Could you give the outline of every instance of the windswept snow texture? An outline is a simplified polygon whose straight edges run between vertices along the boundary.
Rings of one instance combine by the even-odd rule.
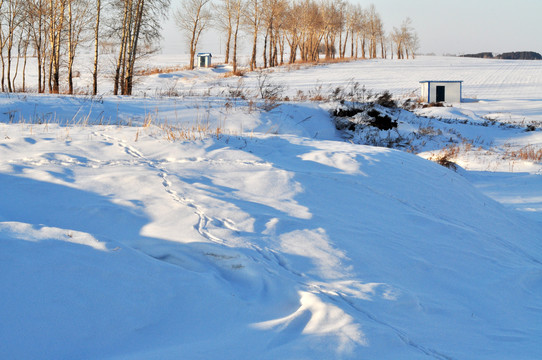
[[[417,156],[395,150],[351,144],[338,135],[323,104],[297,102],[266,111],[223,98],[155,99],[105,97],[98,102],[82,98],[44,96],[1,96],[0,139],[0,359],[536,359],[542,357],[542,224],[539,210],[530,218],[506,204],[506,191],[499,187],[502,204],[479,191],[503,182],[493,182],[481,172],[459,174]],[[173,140],[164,123],[179,124],[194,137]],[[523,194],[538,186],[534,171],[517,191]],[[222,129],[208,136],[190,128],[189,123]],[[60,124],[35,118],[48,114],[55,113]],[[130,126],[117,124],[144,124],[155,111],[152,124]],[[406,67],[416,62],[396,62]],[[312,69],[315,79],[321,68]],[[513,108],[515,99],[505,98]],[[525,133],[513,132],[521,140]]]

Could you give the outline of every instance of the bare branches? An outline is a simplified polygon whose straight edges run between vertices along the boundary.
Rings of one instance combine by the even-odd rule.
[[[107,43],[114,53],[112,74],[114,94],[132,94],[138,59],[157,50],[156,44],[160,36],[162,20],[167,14],[171,0],[0,0],[0,33],[1,91],[20,91],[20,80],[15,84],[22,63],[22,90],[25,91],[25,72],[28,49],[37,56],[37,92],[75,93],[75,65],[79,47],[94,48],[94,61],[92,71],[92,94],[97,94],[100,49]],[[212,25],[226,35],[226,61],[233,64],[233,72],[237,73],[238,61],[237,57],[238,41],[244,31],[252,40],[252,54],[249,64],[252,71],[259,66],[270,67],[298,61],[317,62],[323,56],[328,59],[351,57],[388,57],[388,50],[399,59],[413,57],[420,43],[409,18],[402,25],[386,35],[383,21],[373,5],[363,9],[359,4],[354,5],[347,0],[215,0],[218,4],[212,8],[211,0],[180,0],[180,6],[173,14],[177,27],[186,37],[190,53],[190,68],[194,68],[194,60],[201,35]]]
[[[214,11],[218,16],[215,17],[215,25],[219,31],[226,33],[226,44],[225,63],[229,63],[230,57],[231,41],[234,23],[235,11],[235,0],[220,0],[218,4],[215,7]]]
[[[24,19],[23,12],[23,1],[19,0],[7,0],[0,3],[1,16],[0,21],[0,47],[2,66],[2,76],[1,81],[2,91],[6,91],[6,79],[7,81],[7,91],[10,92],[14,91],[14,87],[12,75],[12,57],[13,49],[17,47],[18,38],[20,38],[20,34],[23,30]],[[6,51],[6,55],[4,58],[4,49]]]
[[[160,36],[161,20],[165,15],[170,4],[170,0],[112,0],[112,5],[115,10],[115,15],[114,20],[118,23],[118,19],[122,19],[121,26],[113,26],[115,36],[119,43],[119,47],[114,79],[114,94],[131,95],[133,89],[136,61],[142,56],[155,50],[152,45]],[[142,44],[146,46],[139,46]]]
[[[67,63],[68,71],[68,94],[74,94],[73,77],[73,66],[77,49],[80,44],[83,40],[83,35],[90,33],[90,23],[88,20],[90,17],[90,1],[68,1],[68,36],[68,65]]]
[[[253,39],[252,46],[252,53],[250,61],[250,67],[251,71],[255,69],[256,65],[257,45],[258,35],[261,22],[262,14],[261,10],[262,6],[261,0],[247,0],[246,6],[245,6],[243,14],[243,23],[245,24],[247,33],[251,34]]]
[[[20,71],[19,67],[22,57],[23,85],[22,90],[25,91],[25,73],[28,47],[32,48],[37,58],[37,91],[41,93],[47,88],[52,93],[66,92],[70,94],[74,93],[74,66],[78,48],[82,45],[90,45],[93,41],[95,50],[93,94],[97,93],[99,45],[104,34],[120,45],[121,55],[119,77],[115,77],[115,87],[125,94],[131,93],[133,84],[134,64],[139,57],[155,48],[152,44],[160,37],[161,20],[166,14],[171,0],[0,0],[0,57],[2,61],[2,91],[15,91],[15,80]],[[106,19],[110,25],[108,34],[100,30],[102,7],[107,7]],[[124,19],[125,10],[129,10],[129,15]],[[16,70],[11,70],[13,62]],[[65,85],[67,90],[61,90]]]
[[[231,16],[232,22],[233,42],[233,57],[232,61],[233,65],[233,74],[237,73],[237,58],[238,38],[238,34],[242,16],[244,10],[245,4],[242,0],[231,0],[232,4],[232,18]]]
[[[398,59],[404,59],[406,55],[407,60],[411,55],[414,59],[415,53],[419,46],[419,41],[417,35],[415,31],[412,27],[412,22],[410,18],[406,18],[403,22],[400,28],[394,28],[394,29],[391,35],[391,39],[395,47],[396,54]]]
[[[99,51],[99,41],[101,12],[102,6],[101,0],[96,0],[96,20],[94,30],[94,54],[93,77],[93,89],[92,94],[97,96],[98,88],[98,73]]]
[[[190,64],[189,62],[190,69],[194,69],[194,60],[199,39],[203,31],[209,26],[211,19],[211,11],[208,9],[210,0],[183,0],[180,7],[174,14],[177,27],[186,35],[189,43],[190,59]]]

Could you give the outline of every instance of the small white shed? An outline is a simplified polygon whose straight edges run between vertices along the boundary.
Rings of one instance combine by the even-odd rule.
[[[198,67],[209,67],[211,66],[211,62],[212,54],[210,53],[198,53],[197,56],[197,61]]]
[[[420,81],[421,87],[421,99],[423,102],[432,103],[440,102],[457,103],[461,102],[462,98],[462,81],[429,81]]]

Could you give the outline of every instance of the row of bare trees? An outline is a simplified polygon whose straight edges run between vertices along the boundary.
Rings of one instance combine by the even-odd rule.
[[[399,59],[413,57],[418,47],[418,39],[409,18],[398,28],[394,28],[390,34],[386,34],[383,22],[374,5],[364,8],[357,4],[352,4],[342,0],[216,0],[214,4],[209,0],[183,0],[180,8],[175,14],[175,20],[180,30],[186,35],[191,55],[190,68],[194,68],[194,58],[200,35],[209,28],[215,28],[226,37],[225,62],[233,64],[233,72],[237,70],[237,55],[239,31],[243,31],[252,41],[252,53],[249,64],[252,71],[256,67],[258,50],[260,45],[263,67],[272,67],[286,62],[293,63],[298,60],[307,61],[318,61],[323,53],[327,59],[351,57],[356,58],[366,58],[387,57],[389,49],[392,58],[395,54]]]
[[[2,70],[0,84],[2,92],[27,91],[26,71],[28,59],[33,56],[37,69],[37,92],[60,93],[62,84],[67,84],[67,93],[74,93],[75,62],[82,50],[94,57],[92,93],[98,93],[100,50],[106,43],[116,52],[111,76],[114,94],[132,94],[136,62],[143,56],[156,50],[162,22],[170,5],[170,0],[0,0],[0,58]],[[213,0],[182,0],[174,16],[178,27],[187,36],[190,53],[190,67],[193,68],[198,41],[204,31],[212,27],[219,30],[226,38],[226,62],[233,64],[233,72],[237,71],[240,33],[247,35],[251,45],[250,69],[255,69],[260,55],[262,67],[273,67],[287,62],[304,61],[318,61],[322,53],[328,59],[350,57],[372,58],[388,56],[388,51],[399,59],[413,57],[418,44],[417,36],[409,19],[389,34],[384,31],[383,21],[373,5],[366,8],[340,0]]]
[[[0,32],[1,88],[3,92],[26,91],[27,86],[26,77],[27,62],[30,57],[35,57],[38,77],[36,86],[38,92],[60,93],[63,80],[67,80],[69,94],[74,94],[74,64],[82,46],[94,57],[92,93],[98,93],[98,74],[100,54],[100,44],[109,44],[118,51],[114,72],[114,94],[132,94],[134,71],[136,60],[155,49],[152,45],[160,36],[160,25],[170,5],[170,0],[0,0]],[[16,88],[16,81],[20,75],[22,87]]]

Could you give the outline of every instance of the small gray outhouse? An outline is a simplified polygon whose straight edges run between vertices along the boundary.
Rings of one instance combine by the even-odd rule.
[[[420,81],[421,87],[421,102],[432,103],[442,102],[453,103],[457,103],[461,102],[462,98],[462,81],[429,81]]]
[[[211,62],[212,54],[210,53],[198,53],[197,56],[197,61],[198,67],[209,67],[211,66]]]

